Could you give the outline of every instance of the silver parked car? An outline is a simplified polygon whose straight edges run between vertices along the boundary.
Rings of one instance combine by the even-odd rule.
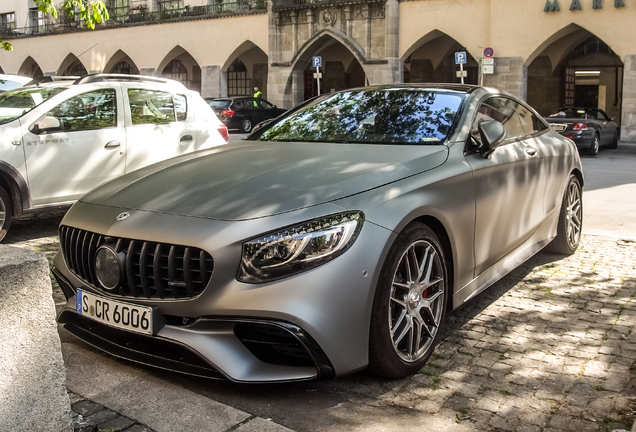
[[[385,377],[404,377],[419,370],[434,350],[447,313],[472,298],[547,245],[556,253],[571,254],[578,248],[581,233],[583,173],[575,144],[555,131],[527,104],[493,89],[451,84],[437,85],[367,87],[322,95],[254,132],[247,141],[187,155],[138,170],[103,185],[83,197],[67,214],[60,227],[61,252],[55,259],[54,272],[69,301],[57,320],[79,338],[114,355],[175,371],[242,382],[274,382],[336,377],[367,368]]]

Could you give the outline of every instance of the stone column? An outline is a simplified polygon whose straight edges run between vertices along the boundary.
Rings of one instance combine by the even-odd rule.
[[[622,101],[621,128],[621,140],[635,142],[636,140],[636,55],[629,55],[624,58],[623,80]]]
[[[527,67],[521,57],[497,57],[495,60],[495,73],[491,75],[484,75],[484,85],[496,88],[500,90],[505,91],[525,101],[527,98]]]
[[[362,5],[362,13],[364,21],[365,36],[364,47],[365,51],[365,55],[367,59],[371,58],[371,15],[370,4],[366,3]]]
[[[350,5],[346,5],[344,8],[345,18],[345,25],[346,33],[348,37],[352,37],[352,9]]]
[[[297,54],[298,48],[297,49],[298,43],[298,30],[297,17],[297,13],[294,9],[290,12],[290,16],[292,25],[292,39],[291,41],[292,45],[291,50],[292,54],[292,58]]]
[[[306,12],[308,30],[309,38],[311,38],[314,34],[315,30],[314,23],[314,17],[313,10],[309,8]]]
[[[227,74],[221,70],[221,66],[217,65],[213,65],[209,66],[203,66],[201,69],[201,97],[223,97],[227,96]]]
[[[403,64],[399,57],[399,4],[398,0],[387,0],[385,7],[385,57],[388,62],[388,66],[391,72],[390,80],[388,83],[403,83]]]

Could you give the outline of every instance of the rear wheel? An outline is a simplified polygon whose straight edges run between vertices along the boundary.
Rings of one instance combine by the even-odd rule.
[[[598,154],[600,146],[600,138],[598,134],[595,134],[594,139],[592,143],[588,149],[588,154],[594,156]]]
[[[253,126],[252,122],[250,118],[244,118],[241,122],[241,131],[244,133],[248,133],[252,130]]]
[[[5,237],[11,225],[13,217],[13,212],[12,203],[9,195],[4,188],[0,187],[0,241]]]
[[[550,252],[565,255],[570,255],[575,252],[580,243],[582,226],[582,189],[579,180],[575,175],[571,175],[566,188],[563,199],[557,227],[557,235],[546,249]]]
[[[447,269],[440,243],[434,232],[424,224],[412,223],[402,232],[392,247],[383,266],[376,292],[372,310],[369,355],[369,370],[376,374],[391,378],[402,378],[417,372],[431,355],[440,335],[446,308],[448,289]]]

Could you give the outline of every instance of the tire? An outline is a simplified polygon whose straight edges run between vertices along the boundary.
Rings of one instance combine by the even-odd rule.
[[[580,243],[582,227],[582,189],[579,180],[575,175],[571,175],[568,182],[563,198],[557,226],[557,235],[546,248],[546,251],[562,255],[570,255],[574,253],[578,247]]]
[[[0,187],[0,241],[5,237],[9,230],[12,222],[13,216],[13,212],[12,203],[9,195],[4,188]]]
[[[618,132],[616,132],[613,137],[612,141],[608,147],[608,148],[613,149],[617,149],[618,147],[618,140],[619,142]]]
[[[587,153],[592,156],[596,156],[598,154],[600,147],[600,138],[598,133],[596,133],[593,142],[587,150]]]
[[[240,126],[241,132],[245,133],[249,133],[252,130],[253,126],[252,122],[250,118],[245,118],[241,120]]]
[[[434,232],[428,226],[418,223],[412,223],[399,235],[389,252],[381,271],[374,299],[371,318],[368,371],[389,378],[403,378],[417,372],[425,363],[431,355],[440,336],[445,315],[448,292],[448,280],[446,263],[440,243]]]

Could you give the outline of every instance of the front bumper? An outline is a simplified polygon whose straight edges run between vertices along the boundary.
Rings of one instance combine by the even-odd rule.
[[[68,269],[61,254],[54,259],[55,275],[69,301],[57,319],[72,333],[84,341],[116,356],[174,371],[241,382],[282,382],[337,377],[363,369],[367,365],[370,313],[385,246],[391,243],[395,233],[367,221],[352,248],[332,261],[310,271],[270,283],[246,284],[236,280],[242,242],[254,236],[245,233],[260,233],[299,221],[343,210],[330,205],[306,208],[301,216],[289,214],[246,222],[229,222],[132,211],[131,217],[122,222],[103,224],[105,220],[113,222],[122,209],[78,203],[61,224],[118,237],[130,237],[131,231],[140,239],[156,239],[158,233],[163,233],[162,241],[199,247],[209,252],[216,263],[209,285],[199,296],[185,299],[152,299],[115,297],[91,287]],[[120,301],[158,308],[167,323],[155,336],[143,336],[93,321],[75,313],[75,291],[79,288]]]

